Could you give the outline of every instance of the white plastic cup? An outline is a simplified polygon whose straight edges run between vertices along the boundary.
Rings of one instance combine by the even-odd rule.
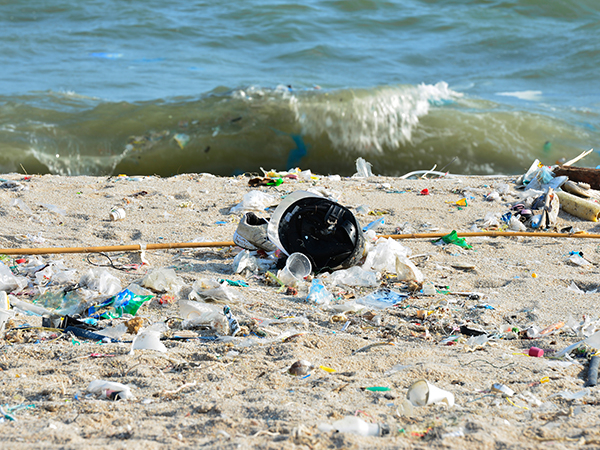
[[[293,286],[310,274],[312,269],[311,263],[308,257],[301,253],[297,252],[290,255],[286,262],[286,266],[278,274],[278,278],[286,285]]]
[[[110,219],[113,221],[122,220],[125,218],[126,214],[124,209],[122,208],[117,208],[110,211]]]
[[[454,395],[450,392],[441,389],[431,384],[425,380],[419,380],[411,385],[408,390],[407,395],[408,400],[415,406],[425,406],[440,403],[446,403],[448,407],[452,407],[454,404]]]

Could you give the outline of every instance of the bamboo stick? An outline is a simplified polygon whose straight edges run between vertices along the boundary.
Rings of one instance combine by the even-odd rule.
[[[130,251],[157,250],[189,248],[231,247],[236,245],[233,241],[218,241],[216,242],[178,243],[142,244],[113,246],[87,247],[63,247],[41,248],[10,248],[0,249],[0,254],[10,255],[79,253],[124,252]],[[493,237],[512,237],[516,236],[527,237],[535,237],[546,238],[550,237],[559,238],[571,238],[600,239],[600,234],[578,233],[566,234],[568,233],[546,232],[513,232],[491,231],[481,231],[477,232],[457,232],[458,237],[478,237],[482,236]],[[406,239],[423,239],[440,238],[450,233],[448,232],[438,232],[434,233],[423,233],[380,235],[377,237],[384,238],[390,238],[399,240]]]

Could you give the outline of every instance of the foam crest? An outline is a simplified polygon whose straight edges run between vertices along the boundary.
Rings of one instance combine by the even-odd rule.
[[[452,91],[444,81],[434,85],[402,86],[388,86],[367,90],[348,90],[336,92],[325,95],[302,98],[295,104],[297,117],[304,135],[316,137],[326,135],[336,150],[341,151],[351,150],[362,153],[376,152],[381,153],[385,147],[394,149],[411,141],[414,130],[418,126],[420,118],[428,114],[432,105],[444,104],[460,97],[459,93]]]

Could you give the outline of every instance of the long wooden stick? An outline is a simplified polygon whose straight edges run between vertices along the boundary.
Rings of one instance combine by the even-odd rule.
[[[225,241],[221,242],[212,242],[180,243],[142,244],[114,246],[88,247],[64,247],[42,248],[16,248],[0,249],[0,254],[48,254],[71,253],[89,253],[134,251],[185,248],[225,247],[230,247],[236,244],[232,241]]]
[[[132,251],[173,249],[182,248],[231,247],[237,245],[232,241],[211,242],[181,243],[142,244],[113,246],[89,247],[63,247],[41,248],[10,248],[0,249],[0,254],[10,255],[79,253],[121,252]],[[516,236],[537,237],[600,239],[600,234],[578,233],[569,234],[567,233],[545,232],[512,232],[490,231],[480,231],[478,232],[457,232],[458,237],[476,237],[480,236],[497,237],[512,237]],[[377,237],[384,238],[390,238],[399,240],[406,239],[421,239],[440,238],[448,234],[448,232],[438,232],[434,233],[423,233],[380,235]]]
[[[537,232],[513,232],[491,231],[480,231],[478,232],[457,232],[458,237],[476,237],[480,236],[497,237],[510,237],[515,236],[538,237],[576,238],[583,238],[600,239],[600,234],[578,233]],[[436,233],[425,233],[405,234],[385,235],[377,236],[382,238],[403,239],[440,238],[450,233],[447,232],[440,232]]]

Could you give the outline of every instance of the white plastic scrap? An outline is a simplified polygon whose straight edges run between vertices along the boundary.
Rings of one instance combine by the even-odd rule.
[[[140,331],[133,340],[130,354],[133,354],[135,349],[147,349],[162,352],[167,352],[167,348],[165,346],[160,340],[161,335],[166,329],[166,325],[161,322],[152,325],[145,329]]]
[[[117,382],[113,382],[102,380],[94,380],[88,385],[87,391],[93,394],[97,395],[101,395],[105,398],[114,398],[112,394],[117,392],[118,398],[124,400],[133,399],[134,397],[129,386]]]
[[[223,312],[223,307],[219,305],[205,303],[181,299],[179,302],[180,314],[183,319],[182,328],[187,329],[194,328],[200,326],[208,326],[215,330],[219,334],[224,335],[229,334],[229,324]]]
[[[187,297],[192,300],[199,300],[206,301],[210,300],[223,303],[238,302],[240,298],[236,291],[225,283],[221,284],[214,280],[206,279],[200,279],[195,281],[192,286],[192,290]]]
[[[385,271],[389,273],[396,273],[396,258],[399,257],[403,260],[410,255],[411,250],[405,247],[395,240],[390,238],[380,238],[372,245],[368,245],[368,254],[363,267],[367,269],[372,269],[378,271]]]
[[[180,291],[185,285],[184,280],[176,274],[174,269],[160,268],[147,275],[142,281],[141,286],[160,292],[167,292],[171,295],[178,295]]]
[[[378,286],[379,284],[376,273],[372,271],[366,270],[362,267],[358,266],[354,266],[348,269],[335,271],[334,273],[329,276],[328,280],[333,286],[339,285],[371,287]]]
[[[79,282],[80,286],[99,292],[102,295],[107,295],[109,296],[114,295],[121,291],[121,281],[110,273],[106,268],[91,268],[81,277]]]
[[[244,195],[240,203],[230,209],[229,214],[239,214],[252,211],[253,212],[264,212],[268,207],[273,206],[279,203],[279,199],[272,195],[259,191],[252,190]]]
[[[4,263],[0,262],[0,290],[9,292],[15,290],[21,290],[25,288],[28,284],[27,278],[23,277],[15,276],[10,269]]]
[[[359,157],[356,161],[356,165],[357,173],[353,177],[366,178],[374,176],[371,169],[372,165],[371,164],[361,157]]]

